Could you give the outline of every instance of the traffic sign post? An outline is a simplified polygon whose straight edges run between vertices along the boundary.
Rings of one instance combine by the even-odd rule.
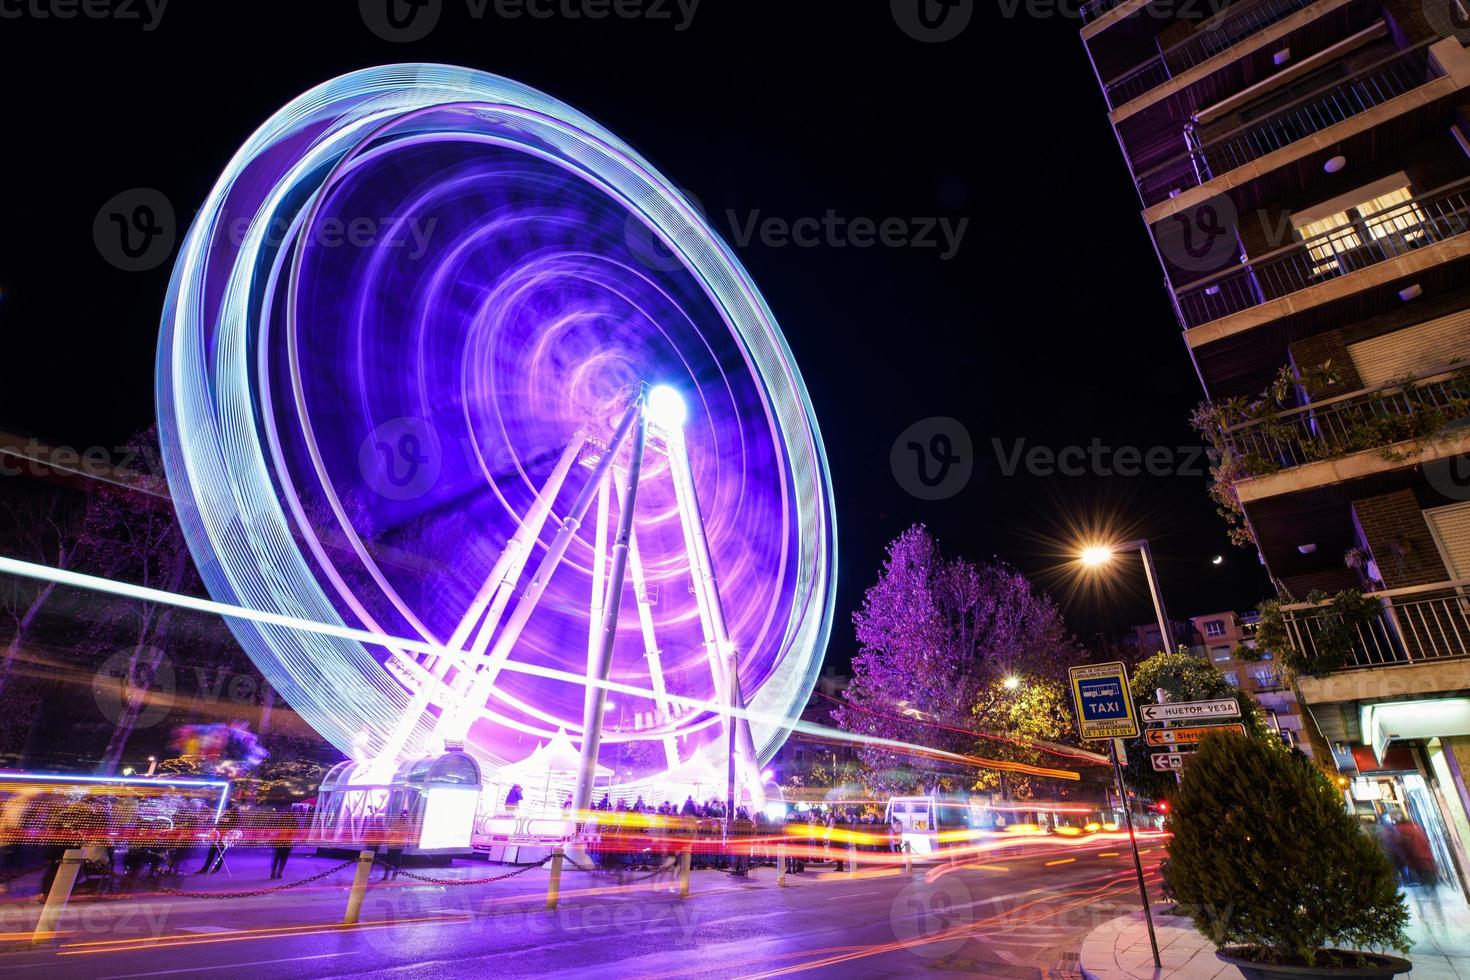
[[[1136,874],[1155,966],[1161,966],[1148,895],[1137,845],[1137,840],[1119,758],[1123,738],[1138,738],[1140,732],[1125,665],[1120,661],[1069,668],[1069,675],[1080,736],[1085,740],[1109,739],[1112,765],[1131,844]]]
[[[1113,747],[1112,763],[1127,827],[1138,884],[1154,961],[1156,969],[1162,968],[1151,912],[1150,901],[1147,891],[1132,817],[1117,751],[1118,741],[1109,744]]]

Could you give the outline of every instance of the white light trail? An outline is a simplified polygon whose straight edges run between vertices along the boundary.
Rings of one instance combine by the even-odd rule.
[[[390,648],[468,662],[470,653],[421,640],[393,637],[347,626],[315,622],[301,618],[239,606],[0,556],[0,574],[8,574],[118,596],[361,643],[368,646]],[[967,756],[890,739],[853,733],[791,718],[665,692],[665,699],[700,710],[760,723],[783,726],[815,736],[970,765],[1013,770],[1071,780],[1081,778],[1075,772]],[[652,690],[610,680],[606,681],[538,665],[506,660],[500,669],[652,700],[659,695]]]

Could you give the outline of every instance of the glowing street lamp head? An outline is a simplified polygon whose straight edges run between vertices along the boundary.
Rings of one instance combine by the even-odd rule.
[[[1113,554],[1112,549],[1105,545],[1093,545],[1084,548],[1081,552],[1080,560],[1085,567],[1096,567],[1106,564],[1111,561]]]
[[[687,409],[682,395],[670,385],[659,385],[652,388],[647,395],[647,412],[652,423],[667,432],[672,432],[681,429],[687,417]]]
[[[1020,678],[1014,675],[1010,675],[1005,678],[1003,682],[1003,687],[1007,690],[1016,690],[1021,684]]]

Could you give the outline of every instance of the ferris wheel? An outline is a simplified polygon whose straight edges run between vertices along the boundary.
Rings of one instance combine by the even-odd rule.
[[[556,738],[577,742],[585,765],[640,783],[703,759],[727,762],[757,795],[760,767],[776,752],[811,692],[832,624],[836,529],[828,465],[806,390],[773,316],[747,273],[689,200],[634,151],[585,115],[533,89],[487,73],[436,65],[398,65],[360,71],[320,85],[281,109],[244,144],[214,187],[184,242],[169,288],[159,345],[157,392],[165,464],[186,536],[212,597],[261,611],[367,631],[377,643],[243,619],[230,627],[267,679],[321,734],[354,758],[387,766],[459,745],[489,767],[510,766]]]

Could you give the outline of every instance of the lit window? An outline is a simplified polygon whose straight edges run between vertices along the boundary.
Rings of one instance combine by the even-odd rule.
[[[1308,220],[1293,222],[1313,261],[1312,272],[1317,275],[1343,271],[1339,256],[1365,245],[1365,236],[1371,242],[1394,236],[1404,242],[1412,242],[1424,237],[1426,214],[1413,199],[1412,191],[1406,183],[1394,184],[1407,179],[1401,173],[1361,190],[1363,199],[1338,211]],[[1336,200],[1327,206],[1347,204],[1354,197],[1348,196]]]
[[[1215,637],[1224,635],[1225,631],[1225,624],[1223,620],[1211,620],[1205,622],[1205,631],[1207,636]]]
[[[1358,212],[1369,218],[1367,225],[1370,233],[1375,240],[1396,234],[1406,241],[1413,241],[1423,236],[1425,216],[1417,204],[1411,203],[1412,195],[1409,188],[1404,187],[1378,197],[1359,206]]]
[[[1308,249],[1314,261],[1313,273],[1319,275],[1325,272],[1339,269],[1338,254],[1361,247],[1362,241],[1352,223],[1350,216],[1344,211],[1319,220],[1299,226],[1298,230],[1304,240],[1314,243]]]

